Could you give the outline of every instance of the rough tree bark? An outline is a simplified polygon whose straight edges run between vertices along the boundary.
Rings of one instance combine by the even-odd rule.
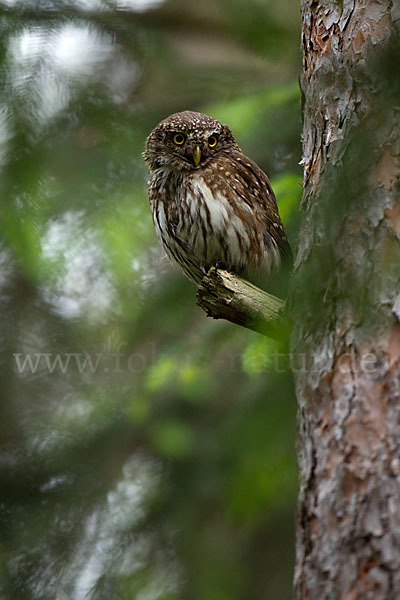
[[[300,476],[295,583],[295,598],[313,600],[398,600],[400,596],[400,228],[399,157],[400,58],[398,36],[400,9],[397,0],[302,0],[303,77],[302,82],[304,128],[303,133],[304,192],[302,204],[303,218],[294,275],[292,351],[297,358],[295,375],[299,410],[298,456]]]

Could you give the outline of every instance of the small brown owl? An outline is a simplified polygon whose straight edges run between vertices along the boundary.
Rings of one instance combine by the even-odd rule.
[[[276,200],[267,175],[251,160],[243,154],[228,126],[202,113],[185,111],[171,115],[165,119],[152,131],[147,140],[144,156],[150,170],[149,196],[153,219],[157,233],[168,256],[179,264],[188,277],[198,283],[211,266],[215,265],[237,274],[251,281],[258,281],[279,268],[283,259],[291,259],[291,250],[279,214]]]

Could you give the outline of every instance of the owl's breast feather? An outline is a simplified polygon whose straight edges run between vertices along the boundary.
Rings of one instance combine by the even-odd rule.
[[[180,234],[187,242],[190,250],[196,257],[200,257],[205,264],[213,264],[220,261],[228,267],[238,271],[246,265],[254,234],[250,223],[246,223],[235,211],[233,206],[221,189],[212,189],[200,174],[191,179],[191,183],[186,188],[180,199],[183,205],[183,210],[181,214],[185,215],[180,225]]]
[[[258,213],[250,209],[232,189],[225,185],[217,185],[199,173],[186,177],[173,177],[168,181],[164,180],[162,188],[156,184],[153,189],[151,204],[156,231],[168,255],[179,263],[188,276],[198,282],[202,279],[202,268],[207,268],[215,264],[221,264],[227,269],[250,278],[253,273],[267,273],[279,265],[280,259],[278,249],[271,245],[267,248],[264,241],[262,224],[257,221]]]

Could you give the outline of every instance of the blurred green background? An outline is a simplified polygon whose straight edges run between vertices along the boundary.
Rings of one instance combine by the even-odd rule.
[[[279,360],[279,347],[270,340],[230,324],[209,320],[195,304],[195,286],[168,263],[156,239],[146,193],[146,170],[141,156],[146,136],[157,123],[172,112],[187,109],[203,111],[229,124],[242,148],[270,175],[291,243],[295,247],[301,184],[300,160],[299,51],[299,9],[297,1],[181,0],[6,0],[1,3],[0,76],[0,254],[1,384],[0,597],[6,599],[74,600],[129,599],[285,600],[291,598],[297,477],[294,447],[296,411],[292,377]]]

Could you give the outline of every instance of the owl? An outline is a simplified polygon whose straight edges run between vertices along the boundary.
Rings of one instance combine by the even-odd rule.
[[[188,110],[171,115],[159,123],[147,138],[144,158],[148,165],[150,176],[148,191],[153,219],[157,234],[168,256],[178,263],[188,277],[198,284],[212,265],[223,268],[253,282],[262,281],[281,266],[282,262],[292,257],[287,237],[279,215],[277,204],[268,177],[253,161],[243,154],[228,126],[204,114]]]

